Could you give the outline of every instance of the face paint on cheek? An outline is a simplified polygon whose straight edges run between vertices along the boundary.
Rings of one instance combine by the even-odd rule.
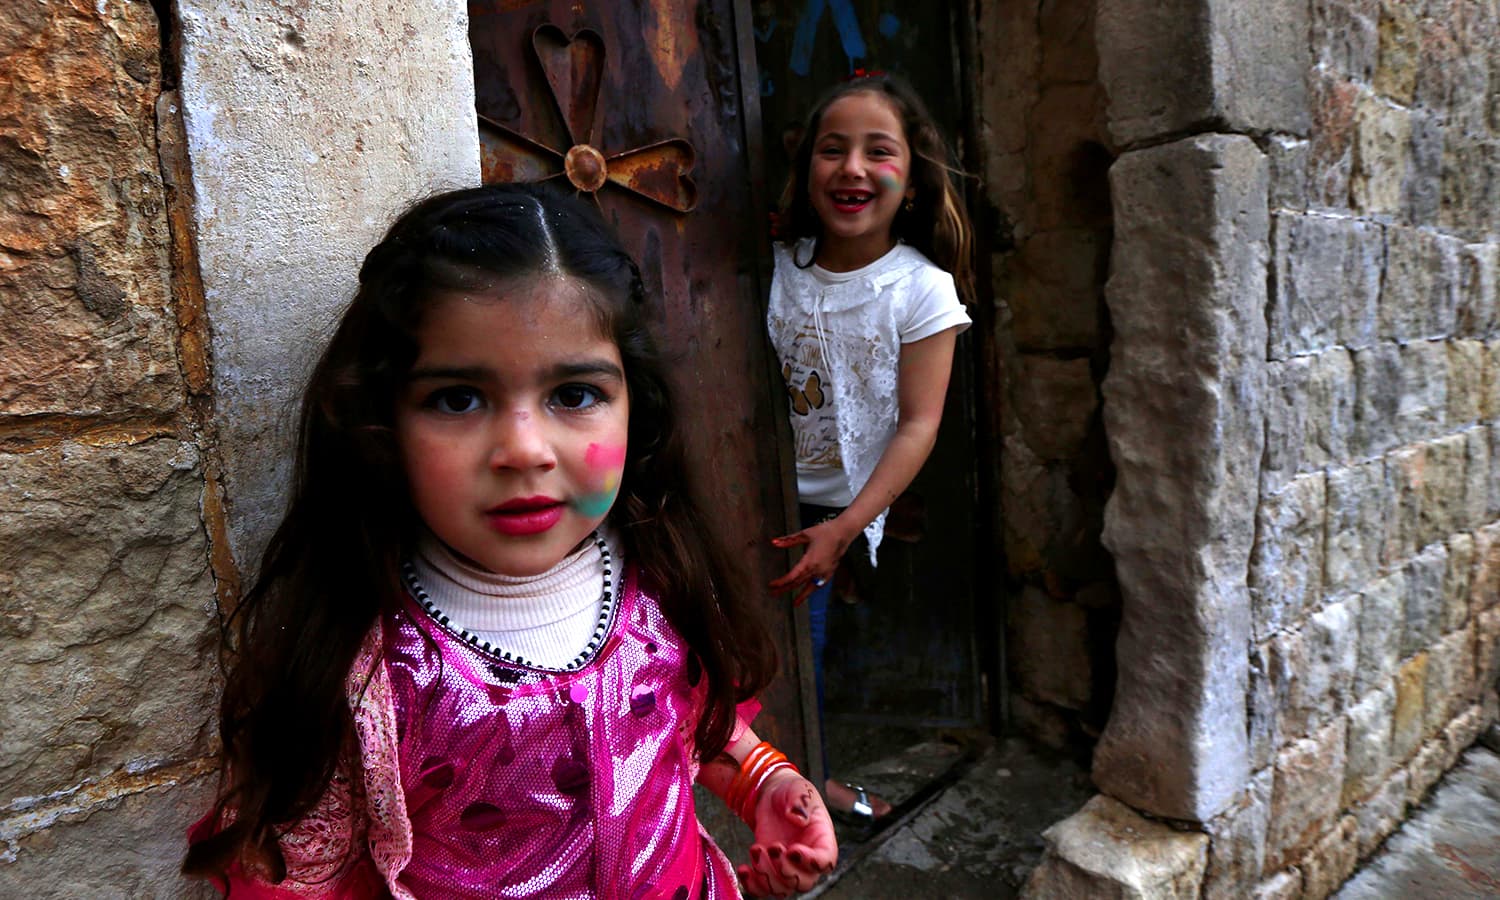
[[[878,168],[875,175],[875,179],[879,187],[883,190],[890,192],[900,191],[904,185],[898,169],[894,166],[884,165]]]
[[[606,515],[613,505],[617,496],[627,449],[623,446],[613,447],[590,444],[585,453],[584,463],[599,477],[600,490],[578,496],[571,501],[573,508],[581,514],[590,518]]]

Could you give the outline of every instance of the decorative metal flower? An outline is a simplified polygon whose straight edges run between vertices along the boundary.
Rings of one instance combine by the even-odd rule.
[[[533,31],[531,42],[572,145],[562,150],[533,139],[479,114],[483,172],[486,181],[526,180],[539,174],[538,181],[565,176],[577,190],[589,193],[597,204],[596,192],[609,183],[683,214],[695,208],[698,191],[689,174],[695,163],[695,149],[686,139],[674,138],[607,156],[599,147],[603,119],[597,113],[604,68],[605,49],[601,35],[585,28],[568,37],[556,25],[544,24]]]

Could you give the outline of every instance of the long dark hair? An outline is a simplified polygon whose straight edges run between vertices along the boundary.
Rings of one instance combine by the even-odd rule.
[[[791,245],[801,238],[821,239],[823,226],[809,200],[808,175],[822,117],[834,102],[852,94],[866,92],[884,98],[900,118],[912,156],[910,183],[916,190],[909,210],[904,207],[897,213],[892,228],[896,237],[914,247],[953,276],[960,296],[967,304],[974,297],[973,229],[954,179],[959,173],[948,145],[922,100],[901,77],[881,73],[855,77],[828,90],[818,101],[809,116],[793,156],[791,171],[781,199],[777,238]]]
[[[213,819],[223,830],[190,846],[183,871],[203,876],[222,872],[243,853],[267,865],[278,880],[286,874],[277,833],[307,814],[326,790],[342,751],[355,738],[344,684],[364,637],[377,617],[402,602],[398,569],[419,531],[394,436],[394,401],[418,353],[417,328],[435,294],[540,273],[560,273],[586,283],[601,324],[619,348],[629,395],[628,450],[620,492],[610,517],[642,579],[658,596],[664,612],[693,649],[694,678],[706,678],[707,704],[693,734],[701,759],[721,752],[733,728],[736,703],[762,689],[775,671],[775,651],[748,598],[737,596],[730,559],[685,488],[688,481],[672,395],[647,324],[647,299],[637,267],[593,208],[570,196],[528,185],[493,185],[439,194],[417,203],[400,216],[362,264],[357,291],[311,376],[303,398],[290,507],[267,546],[257,577],[230,617],[238,652],[228,672],[220,713],[225,778]]]

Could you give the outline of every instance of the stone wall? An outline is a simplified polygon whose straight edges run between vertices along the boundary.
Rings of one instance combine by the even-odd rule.
[[[1308,25],[1309,130],[1261,137],[1272,172],[1265,448],[1251,564],[1250,729],[1251,783],[1232,809],[1214,822],[1207,895],[1237,897],[1259,878],[1298,882],[1302,896],[1325,896],[1378,845],[1495,715],[1496,650],[1500,629],[1500,321],[1496,314],[1496,269],[1500,251],[1500,142],[1500,13],[1492,3],[1435,0],[1422,3],[1314,0]]]
[[[315,0],[268,12],[263,4],[122,1],[6,4],[0,11],[0,66],[9,80],[0,100],[0,665],[7,686],[0,704],[0,897],[185,897],[214,893],[177,875],[188,825],[206,812],[218,782],[215,753],[220,620],[279,511],[295,386],[354,283],[359,257],[401,204],[435,189],[479,181],[466,13],[461,2],[348,4]]]
[[[1114,640],[1119,618],[1119,599],[1111,559],[1101,542],[1102,512],[1114,478],[1100,415],[1099,384],[1107,368],[1110,326],[1102,297],[1113,217],[1106,175],[1113,149],[1104,127],[1104,94],[1097,78],[1093,3],[1006,3],[981,3],[977,37],[983,62],[978,93],[985,197],[1001,224],[982,239],[992,269],[996,311],[991,341],[990,432],[999,436],[1000,450],[992,480],[1000,489],[992,532],[1001,535],[1008,578],[993,602],[1004,605],[1009,717],[1017,728],[1053,747],[1086,752],[1102,729],[1114,691]]]
[[[170,214],[176,198],[164,179],[158,153],[161,42],[156,13],[146,2],[7,4],[0,11],[0,66],[9,82],[0,102],[0,543],[0,666],[6,685],[0,708],[0,895],[44,897],[135,896],[187,894],[176,874],[186,826],[203,812],[215,783],[209,715],[217,689],[215,594],[204,517],[213,507],[205,486],[213,466],[202,435],[203,337],[190,300],[174,297],[171,271],[179,252]]]
[[[1102,404],[1117,481],[1105,511],[1105,543],[1114,556],[1123,596],[1116,702],[1093,759],[1095,784],[1136,811],[1208,834],[1206,859],[1184,854],[1159,879],[1165,896],[1327,897],[1402,819],[1497,712],[1496,680],[1500,670],[1500,378],[1497,260],[1500,256],[1500,183],[1494,176],[1500,119],[1500,9],[1472,0],[1269,0],[1100,0],[1096,30],[1109,133],[1120,154],[1111,171],[1115,230],[1107,295],[1114,332]],[[1032,891],[1084,877],[1120,884],[1136,875],[1099,872],[1061,836],[1117,828],[1085,810],[1058,831]],[[1199,889],[1183,893],[1181,875],[1203,871]]]

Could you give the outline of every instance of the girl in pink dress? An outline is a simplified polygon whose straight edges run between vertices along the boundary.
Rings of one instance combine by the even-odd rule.
[[[774,673],[774,651],[746,600],[729,591],[728,560],[689,495],[670,394],[645,326],[645,296],[638,270],[591,207],[533,186],[489,186],[438,195],[409,208],[365,259],[357,292],[312,376],[304,399],[292,502],[234,616],[238,654],[228,675],[220,718],[226,777],[217,804],[193,832],[184,871],[211,878],[234,898],[716,898],[788,894],[810,888],[837,861],[832,826],[816,789],[748,726],[756,694]],[[755,832],[749,860],[732,867],[696,820],[694,781],[723,798]]]

